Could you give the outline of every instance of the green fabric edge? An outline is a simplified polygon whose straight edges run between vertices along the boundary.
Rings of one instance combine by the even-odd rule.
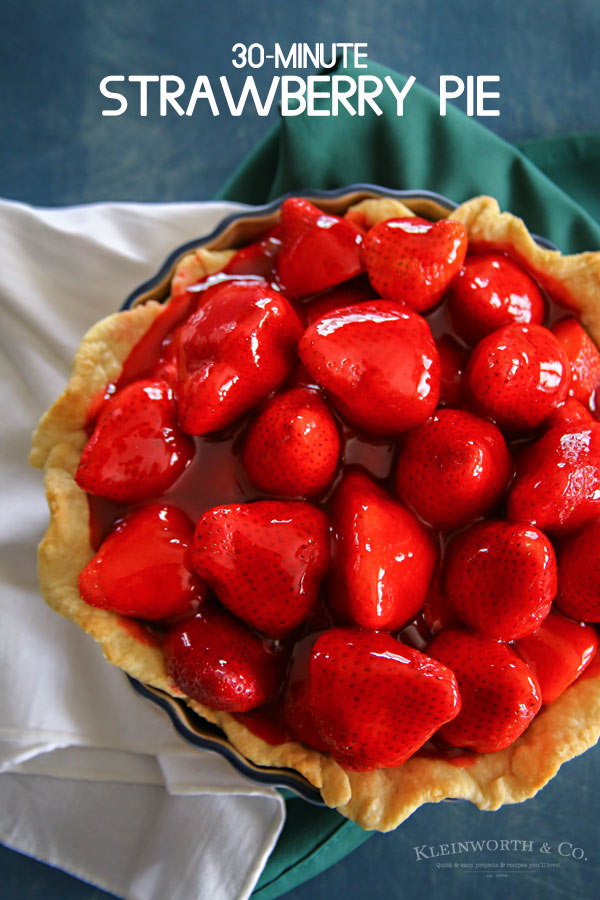
[[[332,810],[307,804],[303,799],[286,800],[286,822],[280,838],[263,871],[252,896],[262,900],[271,900],[312,878],[343,858],[363,843],[372,835]]]

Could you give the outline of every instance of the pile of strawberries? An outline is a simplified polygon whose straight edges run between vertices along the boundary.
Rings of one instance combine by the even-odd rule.
[[[600,604],[600,425],[594,414],[600,371],[600,352],[571,315],[544,327],[556,312],[531,276],[504,254],[468,250],[465,229],[457,221],[402,218],[384,221],[367,230],[294,197],[283,202],[280,225],[237,253],[224,272],[172,294],[182,311],[150,367],[104,400],[75,477],[84,491],[120,504],[120,517],[80,576],[81,597],[93,605],[154,624],[173,683],[188,696],[212,708],[239,714],[258,707],[282,710],[289,736],[331,755],[346,768],[359,771],[399,765],[432,738],[440,753],[452,747],[486,753],[506,747],[523,732],[542,705],[553,701],[578,677],[596,652]],[[251,489],[247,501],[204,508],[195,523],[167,497],[203,442],[226,445],[234,432],[237,455]]]

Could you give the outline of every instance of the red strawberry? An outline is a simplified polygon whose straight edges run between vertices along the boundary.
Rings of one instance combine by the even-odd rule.
[[[571,425],[576,425],[580,423],[590,423],[594,421],[590,410],[570,396],[568,399],[554,409],[547,421],[546,425],[548,429],[558,426],[566,428]]]
[[[313,647],[308,666],[307,683],[304,687],[304,702],[310,711],[318,736],[336,761],[349,770],[364,771],[399,765],[421,747],[441,725],[456,716],[460,708],[460,701],[453,672],[418,651],[401,644],[388,634],[366,632],[351,628],[334,628],[319,635]],[[291,685],[297,684],[296,674],[292,668]]]
[[[277,261],[277,278],[289,297],[298,298],[319,292],[354,277],[362,271],[360,247],[362,236],[360,230],[349,221],[323,212],[303,198],[291,198],[284,201],[281,208],[281,247]]]
[[[427,653],[450,668],[456,676],[462,702],[461,712],[455,719],[440,729],[439,736],[450,745],[483,753],[496,752],[512,744],[525,730],[541,706],[540,688],[531,670],[510,647],[486,637],[463,630],[446,630],[437,635],[427,649]]]
[[[378,299],[376,294],[366,276],[362,275],[319,294],[304,305],[302,310],[306,327],[334,310],[342,309],[349,306]]]
[[[191,547],[193,536],[193,525],[185,513],[173,506],[154,504],[140,508],[123,518],[104,541],[95,557],[88,563],[79,576],[79,588],[82,598],[91,605],[124,615],[151,621],[169,620],[193,611],[205,598],[205,587],[192,568]]]
[[[437,557],[436,545],[431,535],[411,512],[375,484],[361,470],[349,470],[335,492],[332,511],[332,524],[334,539],[332,555],[331,602],[334,609],[343,619],[368,629],[396,631],[416,614],[423,604]]]
[[[92,435],[83,451],[75,477],[77,484],[88,493],[106,498],[117,503],[132,503],[163,494],[179,477],[190,462],[195,452],[194,442],[181,431],[177,423],[176,408],[172,390],[165,381],[144,379],[126,386],[105,403],[98,416]]]
[[[551,330],[564,350],[570,362],[571,374],[571,381],[569,394],[589,409],[594,394],[600,382],[600,352],[590,337],[575,318],[566,318],[556,323]]]
[[[236,420],[240,415],[266,398],[291,372],[295,363],[295,348],[302,331],[299,319],[286,299],[261,281],[224,281],[206,290],[200,307],[181,328],[179,346],[179,381],[178,394],[180,425],[187,433],[201,435],[224,428]]]
[[[453,326],[460,337],[472,346],[499,328],[514,322],[524,324],[542,324],[545,316],[545,303],[537,284],[523,269],[507,257],[497,253],[485,253],[467,258],[459,273],[453,280],[448,292],[448,309]]]
[[[280,225],[275,225],[264,234],[256,241],[245,246],[238,250],[223,271],[227,274],[239,276],[248,275],[258,275],[270,281],[274,276],[277,258],[281,244],[280,236],[281,230]]]
[[[425,626],[432,636],[446,628],[460,627],[462,624],[456,613],[445,598],[443,588],[443,568],[438,566],[431,580],[421,614]]]
[[[251,481],[261,491],[286,497],[316,497],[323,493],[335,478],[340,451],[340,439],[337,425],[319,392],[306,388],[299,387],[271,398],[247,429],[242,452],[242,462]]]
[[[598,647],[598,637],[593,627],[575,622],[557,613],[551,612],[537,631],[515,642],[515,649],[535,675],[541,690],[542,704],[547,705],[561,695],[566,689],[583,671],[591,661]]]
[[[460,223],[446,218],[434,223],[417,217],[386,220],[375,225],[367,234],[363,243],[363,256],[368,276],[373,286],[382,297],[402,303],[419,312],[427,310],[440,301],[453,277],[459,272],[465,257],[467,246],[467,235],[464,226]]]
[[[213,709],[234,712],[244,712],[272,701],[279,691],[286,662],[285,655],[223,609],[213,604],[205,604],[197,615],[173,626],[164,637],[162,645],[169,675],[177,688],[189,697]]]
[[[466,376],[468,387],[477,411],[481,414],[494,420],[501,427],[514,431],[535,428],[547,419],[555,407],[566,398],[569,386],[570,373],[568,359],[553,334],[539,324],[526,326],[513,324],[501,328],[482,340],[470,354]]]
[[[194,538],[193,561],[195,569],[214,590],[221,601],[232,612],[248,624],[272,638],[279,638],[292,630],[308,617],[315,603],[320,582],[327,571],[329,560],[329,531],[327,515],[309,504],[299,501],[259,501],[254,503],[216,507],[204,513],[197,524]]]
[[[581,422],[551,428],[538,440],[524,449],[517,460],[517,475],[509,491],[507,501],[507,519],[516,522],[529,522],[545,532],[557,533],[575,529],[600,516],[600,424],[595,422]]]
[[[298,353],[308,372],[325,390],[340,413],[352,424],[376,434],[394,434],[411,428],[425,420],[433,412],[439,395],[440,367],[438,354],[428,325],[422,317],[396,304],[382,300],[348,307],[323,317],[308,328],[300,341]]]
[[[545,535],[531,526],[514,524],[501,521],[482,521],[454,538],[448,549],[445,573],[445,597],[463,621],[487,636],[502,640],[512,640],[534,632],[547,615],[557,589],[556,559],[552,545]]]
[[[294,647],[291,670],[284,700],[284,719],[294,737],[308,746],[323,752],[329,752],[329,748],[319,734],[310,705],[308,672],[314,645],[318,635],[313,634],[298,642]]]
[[[600,622],[600,518],[573,534],[566,537],[559,547],[557,554],[559,590],[555,605],[563,612],[574,619],[589,622]]]
[[[499,429],[491,423],[467,412],[442,408],[423,424],[409,433],[398,457],[396,476],[396,490],[400,498],[427,523],[438,530],[450,530],[467,524],[491,511],[503,495],[512,471],[512,462],[506,443]]]
[[[178,355],[179,329],[176,329],[162,344],[158,360],[154,364],[147,374],[147,378],[163,380],[175,391],[178,379]]]
[[[439,356],[441,369],[439,404],[446,406],[455,407],[460,405],[463,398],[463,377],[468,357],[468,351],[463,347],[450,335],[445,333],[435,340]]]

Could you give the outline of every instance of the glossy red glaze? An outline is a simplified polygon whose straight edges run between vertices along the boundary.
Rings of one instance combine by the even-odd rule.
[[[258,275],[269,281],[273,280],[276,269],[277,258],[281,245],[280,235],[281,231],[280,225],[275,225],[256,241],[238,250],[235,255],[226,266],[224,270],[226,274],[239,276],[248,275]]]
[[[435,341],[439,356],[441,369],[439,405],[454,407],[460,406],[463,401],[463,380],[469,353],[450,333],[443,333]]]
[[[593,659],[598,647],[598,635],[592,626],[573,621],[555,612],[551,612],[536,632],[515,642],[514,648],[533,672],[540,686],[542,702],[545,706],[557,699],[576,678],[580,675]]]
[[[256,736],[272,746],[276,746],[295,739],[285,721],[283,713],[283,700],[279,698],[264,706],[240,713],[233,713],[234,718],[246,727]]]
[[[392,498],[360,470],[351,470],[345,474],[337,489],[333,499],[331,519],[333,534],[332,567],[328,586],[330,602],[336,614],[344,620],[368,629],[396,631],[417,613],[422,606],[438,555],[435,541],[429,532],[405,506]]]
[[[600,424],[596,422],[580,423],[552,427],[540,438],[521,452],[517,460],[517,474],[507,496],[507,518],[514,522],[528,522],[553,535],[571,531],[588,523],[600,516]]]
[[[589,410],[593,401],[595,392],[600,382],[600,352],[590,337],[577,320],[571,317],[559,321],[552,326],[552,331],[564,350],[569,360],[571,371],[571,379],[569,391],[569,395],[577,400]]]
[[[187,433],[200,435],[219,430],[231,424],[242,414],[266,398],[291,372],[295,364],[295,349],[302,330],[299,319],[286,299],[261,281],[224,281],[206,290],[200,308],[182,325],[178,347],[179,375],[177,389],[180,425]]]
[[[561,611],[575,619],[587,622],[600,622],[600,519],[593,521],[574,533],[569,535],[559,544],[557,552],[559,587],[556,605]]]
[[[397,304],[382,300],[345,308],[327,315],[311,325],[305,332],[298,347],[298,353],[307,370],[324,389],[336,409],[348,422],[373,434],[394,435],[420,424],[433,412],[439,396],[440,376],[439,357],[427,323],[422,317]]]
[[[126,386],[107,401],[99,413],[92,435],[83,451],[75,477],[77,484],[85,491],[119,503],[130,503],[160,496],[178,479],[192,459],[194,452],[194,443],[178,426],[175,402],[172,390],[166,382],[143,379]]]
[[[443,586],[443,566],[439,564],[430,582],[426,597],[421,612],[423,623],[430,633],[430,637],[436,634],[443,629],[448,628],[459,627],[463,624],[445,596]],[[422,649],[430,642],[428,638],[418,649]]]
[[[519,266],[507,257],[500,254],[486,253],[468,257],[450,285],[447,298],[450,317],[455,330],[466,343],[473,345],[499,328],[514,322],[524,324],[542,324],[545,316],[545,303],[539,288],[534,280]]]
[[[178,505],[196,519],[209,508],[226,503],[238,504],[264,497],[251,483],[240,463],[240,433],[246,424],[238,417],[233,430],[195,439],[197,450],[195,461],[166,493],[165,499]],[[134,349],[119,381],[119,387],[148,373],[172,384],[176,381],[177,326],[190,311],[201,308],[225,276],[221,275],[188,289],[184,279],[173,286],[173,299],[150,332]],[[388,479],[396,443],[393,437],[370,435],[363,430],[357,433],[344,419],[338,420],[343,439],[342,461],[338,478],[354,463],[362,465],[377,479]],[[441,404],[456,405],[462,402],[461,377],[465,352],[451,331],[444,305],[427,319],[433,333],[438,338],[442,368]],[[309,322],[343,306],[369,303],[373,293],[363,274],[308,298],[301,310]],[[279,246],[276,230],[238,252],[225,271],[229,277],[241,274],[272,279]],[[273,744],[290,739],[290,729],[282,722],[281,701],[275,700],[251,712],[235,714],[256,735]],[[422,612],[430,628],[450,627],[455,621],[439,590],[433,590],[434,579]],[[450,748],[438,734],[417,753],[443,759],[457,766],[468,766],[478,758],[475,754]],[[95,541],[115,518],[129,509],[90,496],[91,523]],[[330,611],[320,599],[296,634],[308,634],[311,647],[316,638],[315,631],[335,626]],[[407,623],[399,637],[410,646],[422,647],[430,634],[419,616]],[[315,385],[315,377],[298,365],[293,376],[282,387]],[[564,421],[573,414],[579,422],[581,411],[573,408],[574,400],[570,400],[552,415],[552,422]],[[145,625],[123,619],[138,639],[156,642],[157,638]],[[106,403],[106,395],[99,396],[90,417]],[[283,672],[279,659],[278,685],[282,684]],[[255,287],[264,284],[258,279],[248,279]],[[330,500],[327,496],[321,505],[329,509]],[[556,318],[556,310],[551,310],[550,319]],[[545,289],[553,287],[544,282]]]
[[[97,554],[84,568],[79,578],[79,588],[82,598],[91,605],[129,616],[150,621],[164,621],[192,612],[205,599],[205,587],[192,568],[191,547],[193,536],[193,524],[185,514],[175,507],[162,504],[154,504],[137,509],[124,518],[103,542]]]
[[[335,287],[304,300],[301,309],[306,327],[334,310],[356,305],[360,303],[372,301],[379,298],[365,275],[360,275]]]

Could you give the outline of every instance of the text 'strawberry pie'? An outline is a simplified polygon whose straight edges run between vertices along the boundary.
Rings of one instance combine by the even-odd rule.
[[[423,803],[463,797],[485,810],[531,797],[571,758],[593,745],[600,735],[599,591],[600,499],[600,253],[563,256],[536,243],[521,221],[484,196],[450,210],[427,198],[401,201],[365,191],[317,200],[287,198],[278,209],[231,222],[213,241],[181,256],[168,275],[128,309],[97,323],[82,340],[67,389],[38,423],[30,461],[45,470],[51,524],[39,550],[39,576],[45,600],[100,641],[107,658],[140,681],[181,699],[224,731],[232,745],[256,765],[293,768],[320,790],[325,802],[368,829],[390,830]]]

